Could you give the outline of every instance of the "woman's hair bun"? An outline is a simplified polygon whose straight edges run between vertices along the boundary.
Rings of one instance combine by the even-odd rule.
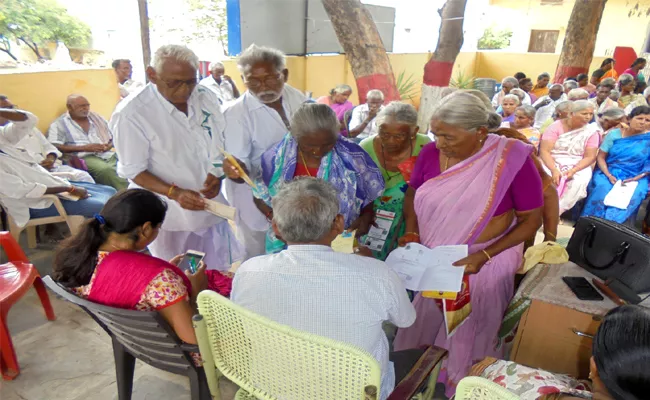
[[[495,131],[500,128],[502,122],[502,118],[500,115],[495,112],[490,112],[489,111],[487,125],[488,123],[488,131],[491,132]]]

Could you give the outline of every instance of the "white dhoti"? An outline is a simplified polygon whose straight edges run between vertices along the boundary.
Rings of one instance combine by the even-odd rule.
[[[587,197],[587,189],[592,177],[593,170],[592,172],[591,166],[576,173],[571,180],[568,180],[559,198],[560,211],[560,215],[565,212],[571,209],[581,200]]]
[[[226,180],[225,185],[225,192],[227,201],[237,209],[236,219],[237,233],[237,237],[244,247],[245,251],[244,261],[253,257],[265,254],[265,245],[266,233],[270,226],[266,218],[258,209],[253,200],[252,190],[248,185],[235,183],[230,180]]]
[[[153,256],[166,260],[171,260],[175,255],[183,254],[189,250],[194,250],[206,253],[204,260],[207,269],[213,269],[223,271],[228,271],[233,263],[243,260],[244,254],[243,247],[236,238],[228,222],[224,221],[213,226],[195,232],[181,231],[170,231],[161,229],[156,240],[150,244],[148,248]]]
[[[76,169],[67,165],[59,165],[61,166],[56,166],[50,171],[52,175],[74,182],[82,182],[94,184],[95,182],[88,172],[82,170]]]

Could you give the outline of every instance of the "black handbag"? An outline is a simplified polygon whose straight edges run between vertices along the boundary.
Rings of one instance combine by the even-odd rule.
[[[643,235],[626,226],[600,218],[592,217],[582,217],[578,221],[567,248],[570,260],[591,273],[604,280],[610,279],[619,281],[637,293],[642,293],[650,291],[650,237]]]

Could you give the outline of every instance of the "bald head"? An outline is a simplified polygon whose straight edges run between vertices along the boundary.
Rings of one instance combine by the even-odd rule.
[[[66,105],[69,113],[72,119],[87,119],[90,111],[90,105],[88,101],[84,96],[77,94],[72,94],[67,97]]]

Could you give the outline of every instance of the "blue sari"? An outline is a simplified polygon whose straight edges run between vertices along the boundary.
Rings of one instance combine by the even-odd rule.
[[[648,176],[640,179],[629,206],[626,210],[605,206],[603,201],[613,187],[609,180],[602,171],[597,168],[588,188],[588,195],[582,215],[599,217],[622,224],[631,218],[635,218],[639,208],[648,193]],[[630,137],[617,139],[613,143],[606,160],[610,173],[619,180],[629,179],[644,173],[650,173],[650,132]]]

